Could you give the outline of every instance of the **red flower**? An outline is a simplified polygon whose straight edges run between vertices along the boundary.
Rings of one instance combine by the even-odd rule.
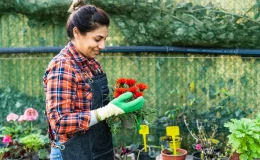
[[[138,91],[138,88],[134,86],[129,88],[128,87],[128,91],[134,93]]]
[[[8,135],[5,135],[3,138],[2,142],[5,144],[12,142],[12,137]]]
[[[133,96],[135,98],[137,98],[144,95],[143,94],[142,92],[135,92]]]
[[[122,86],[125,84],[126,80],[126,78],[118,78],[116,81],[116,83],[121,85]]]
[[[114,92],[114,97],[116,98],[122,94],[126,92],[127,92],[127,88],[116,88]]]
[[[149,86],[144,83],[140,83],[136,85],[139,89],[141,92],[148,88],[148,87]]]
[[[120,94],[122,94],[126,92],[127,90],[127,88],[116,88],[115,91],[116,92]]]
[[[134,86],[136,84],[136,80],[134,79],[126,79],[126,82],[125,83],[130,87]]]
[[[114,98],[116,98],[120,96],[121,94],[117,92],[114,92]]]

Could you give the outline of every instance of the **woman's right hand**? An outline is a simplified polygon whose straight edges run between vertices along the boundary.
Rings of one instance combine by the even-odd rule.
[[[133,112],[142,108],[144,104],[145,101],[143,97],[138,97],[138,98],[128,102],[125,101],[128,100],[133,96],[131,92],[127,92],[112,100],[108,105],[103,107],[96,110],[96,112],[99,118],[99,120],[103,120],[111,116],[116,115],[132,112]]]

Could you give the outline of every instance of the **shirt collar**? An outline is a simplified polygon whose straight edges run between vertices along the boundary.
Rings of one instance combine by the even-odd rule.
[[[72,42],[69,42],[67,46],[68,49],[71,53],[77,62],[81,62],[81,63],[86,61],[91,62],[96,60],[94,58],[88,59],[83,55],[77,51],[77,50],[73,44]]]

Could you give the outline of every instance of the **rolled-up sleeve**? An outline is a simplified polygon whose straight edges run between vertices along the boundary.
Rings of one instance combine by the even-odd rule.
[[[76,104],[82,97],[78,97],[78,74],[76,70],[72,66],[70,61],[63,61],[53,62],[53,64],[49,64],[49,66],[45,74],[44,81],[46,96],[46,108],[49,121],[50,121],[51,127],[54,130],[59,134],[71,134],[76,132],[80,130],[87,130],[90,119],[90,109],[81,110]],[[84,94],[79,94],[82,95]]]

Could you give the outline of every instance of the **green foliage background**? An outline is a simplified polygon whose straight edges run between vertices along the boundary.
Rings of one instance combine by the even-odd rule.
[[[146,101],[145,107],[158,108],[158,116],[163,116],[166,111],[181,105],[186,107],[186,111],[191,121],[198,118],[209,124],[218,123],[221,130],[223,123],[231,118],[254,117],[258,114],[259,106],[259,94],[260,62],[258,57],[250,58],[235,56],[223,56],[186,54],[178,53],[103,53],[98,58],[107,74],[110,86],[112,87],[116,78],[121,77],[134,78],[149,85],[149,88],[145,95]],[[164,0],[160,1],[152,0],[143,1],[131,0],[108,0],[104,1],[94,0],[86,2],[101,7],[110,14],[111,24],[110,31],[106,46],[129,45],[169,46],[174,45],[199,47],[254,48],[260,48],[259,33],[258,7],[259,2],[254,0],[239,2],[233,0],[225,1],[215,1],[210,4],[208,0],[200,1],[178,1]],[[65,26],[70,0],[33,0],[29,1],[3,0],[0,4],[0,47],[66,46],[67,39],[65,32]],[[39,125],[46,129],[46,124],[43,112],[45,108],[42,78],[46,67],[53,56],[58,53],[46,54],[33,54],[26,53],[22,54],[0,54],[0,106],[1,110],[0,125],[4,125],[6,115],[11,112],[22,114],[26,108],[31,107],[37,108],[41,115]],[[158,137],[166,134],[164,125],[159,125],[150,132]],[[115,143],[120,144],[127,144],[125,138],[116,136]],[[188,135],[184,141],[187,148],[192,141]],[[182,134],[186,134],[185,127],[181,126]],[[123,131],[122,135],[129,136],[130,132]],[[194,83],[194,90],[189,86]]]

